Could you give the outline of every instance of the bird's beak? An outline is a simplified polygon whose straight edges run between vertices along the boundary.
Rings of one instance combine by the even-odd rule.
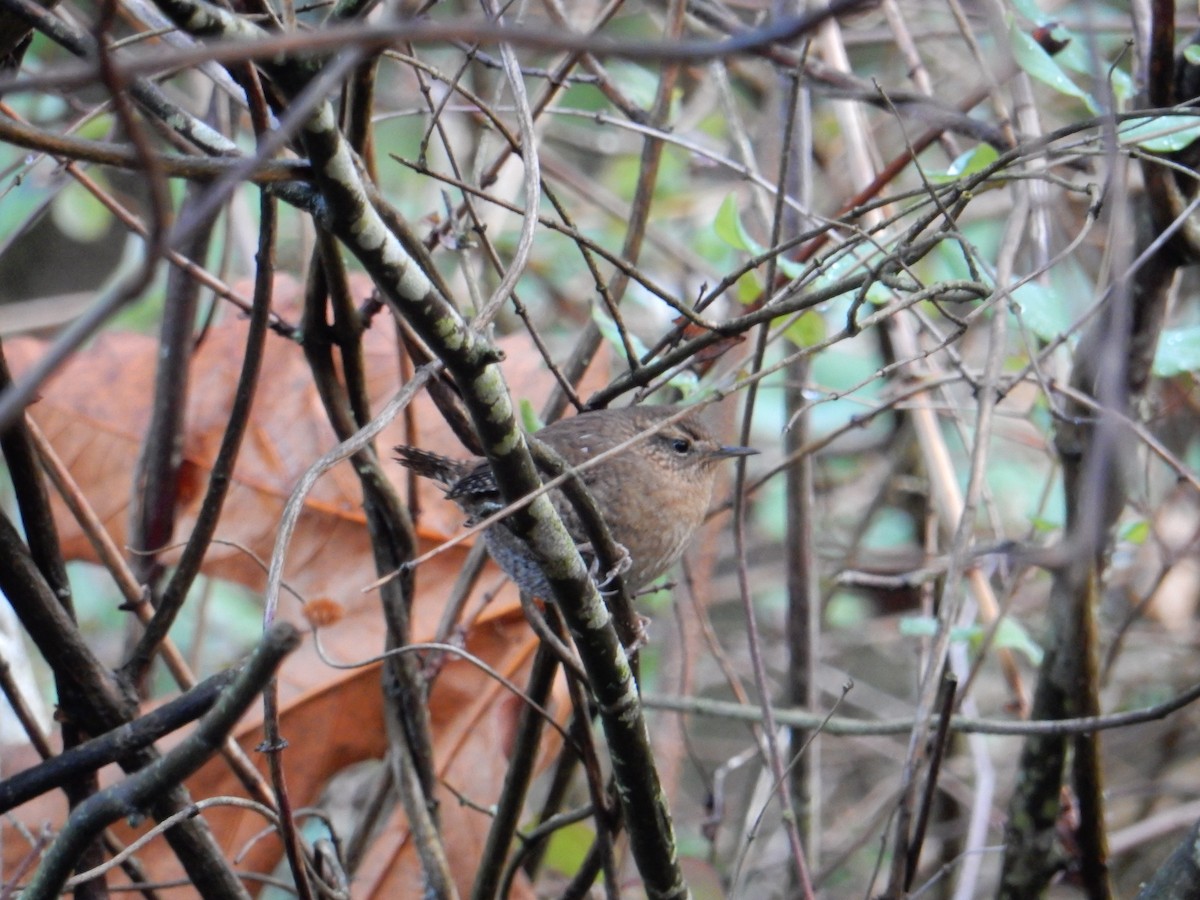
[[[750,447],[738,446],[720,446],[712,453],[713,457],[719,459],[739,457],[759,454],[758,450]]]

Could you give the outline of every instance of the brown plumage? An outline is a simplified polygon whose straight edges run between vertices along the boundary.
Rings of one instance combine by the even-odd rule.
[[[750,448],[720,446],[694,413],[668,425],[662,423],[682,410],[676,406],[641,406],[584,413],[553,423],[535,434],[574,467],[640,434],[658,428],[653,435],[579,474],[595,499],[614,539],[629,555],[626,583],[636,590],[664,572],[679,558],[709,509],[719,461],[758,452]],[[439,482],[474,523],[503,507],[491,467],[483,460],[460,461],[409,446],[398,446],[396,459],[419,475]],[[545,598],[549,592],[548,583],[520,540],[501,521],[485,530],[485,543],[496,562],[527,592]],[[571,536],[586,550],[584,531],[571,503],[556,489],[549,495]]]

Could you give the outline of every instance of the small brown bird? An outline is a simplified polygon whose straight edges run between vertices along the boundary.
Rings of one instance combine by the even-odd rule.
[[[676,562],[709,510],[716,473],[716,464],[724,459],[758,453],[749,447],[719,445],[694,413],[666,426],[662,423],[682,411],[679,406],[643,406],[587,412],[555,422],[535,434],[571,465],[576,467],[644,432],[659,429],[645,439],[579,474],[594,498],[613,538],[627,553],[626,583],[634,590],[648,583]],[[416,473],[442,484],[473,525],[504,506],[491,469],[486,460],[458,460],[403,445],[396,447],[398,461]],[[550,595],[549,584],[523,544],[501,521],[485,529],[484,540],[493,559],[524,591],[544,599]],[[549,496],[568,530],[589,562],[587,540],[575,509],[558,489]]]

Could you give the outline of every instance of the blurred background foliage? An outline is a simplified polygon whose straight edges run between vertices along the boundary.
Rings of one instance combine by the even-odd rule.
[[[903,232],[924,215],[938,228],[934,195],[978,178],[939,240],[900,271],[771,322],[767,332],[724,346],[713,362],[671,369],[664,397],[741,391],[763,369],[749,440],[764,452],[750,464],[749,536],[744,561],[778,702],[791,655],[786,554],[796,540],[784,475],[786,429],[800,428],[813,465],[812,547],[822,614],[815,669],[821,708],[866,720],[910,715],[947,565],[949,522],[932,495],[950,483],[966,491],[978,444],[988,449],[971,542],[975,560],[1001,604],[998,624],[966,614],[950,638],[966,711],[1004,718],[1023,708],[1044,652],[1049,574],[1013,552],[1055,546],[1065,525],[1061,467],[1052,442],[1062,403],[1051,387],[1067,380],[1081,331],[1105,301],[1133,227],[1118,194],[1141,189],[1132,159],[1185,151],[1197,135],[1193,118],[1120,119],[1138,106],[1134,23],[1127,3],[927,0],[866,9],[785,52],[805,65],[797,130],[801,179],[792,233],[829,229],[830,243],[807,256],[771,247],[790,74],[780,60],[748,55],[683,64],[659,122],[651,121],[663,66],[611,57],[573,69],[537,124],[542,176],[572,220],[560,230],[541,226],[517,298],[496,317],[497,334],[537,333],[553,361],[565,360],[589,322],[598,325],[613,378],[627,369],[626,346],[647,354],[674,337],[676,313],[656,292],[688,305],[705,296],[711,321],[732,322],[774,290],[819,290],[876,267],[918,237]],[[1134,412],[1175,463],[1140,445],[1121,462],[1133,479],[1106,561],[1100,613],[1104,710],[1138,709],[1194,683],[1200,503],[1181,471],[1200,472],[1196,408],[1200,337],[1194,274],[1181,274],[1154,359],[1155,383]],[[499,282],[479,236],[507,260],[518,243],[522,197],[518,160],[496,166],[505,142],[480,109],[515,128],[493,45],[470,49],[469,26],[462,40],[388,50],[376,73],[371,167],[381,191],[424,239],[465,312]],[[0,143],[0,335],[51,338],[100,292],[139,265],[145,246],[51,155]],[[684,855],[703,861],[714,885],[739,897],[782,895],[788,858],[775,810],[753,842],[769,778],[753,754],[733,765],[756,739],[740,727],[695,717],[661,749],[673,773],[673,807]],[[646,693],[731,698],[730,670],[748,683],[751,664],[729,530],[715,529],[696,547],[689,572],[645,602],[654,624],[641,660]],[[1105,736],[1114,874],[1125,895],[1150,873],[1197,814],[1196,712],[1191,710]],[[905,736],[823,737],[806,752],[819,793],[808,830],[810,863],[826,896],[867,896],[891,850],[884,847]],[[942,775],[943,803],[926,841],[921,872],[932,896],[983,896],[993,891],[1019,738],[954,739]],[[81,90],[19,89],[22,76],[52,75],[74,58],[36,34],[3,110],[47,132],[113,142],[128,141],[100,83]],[[254,589],[202,577],[172,634],[201,675],[238,659],[262,630]],[[253,276],[259,219],[256,187],[242,185],[228,199],[202,265],[231,285]],[[106,663],[121,662],[127,617],[103,569],[78,561],[71,570],[81,628]],[[162,77],[168,94],[251,153],[255,145],[243,109],[196,68]],[[586,240],[620,257],[635,209],[648,205],[651,216],[617,323],[601,300],[581,248]],[[317,238],[308,212],[282,207],[278,269],[303,279]],[[761,22],[766,3],[688,3],[687,27],[702,37]],[[608,39],[655,40],[664,32],[664,5],[630,1],[602,29]],[[150,287],[104,327],[157,335],[166,290],[165,265]],[[143,218],[149,203],[143,173],[82,165],[98,186]],[[549,863],[569,878],[594,834],[582,823],[556,837]],[[137,6],[118,4],[123,59],[157,43]],[[862,198],[864,161],[877,174],[930,128],[937,136],[881,187]],[[909,416],[915,406],[934,411],[949,470],[937,471]],[[522,49],[527,89],[537,96],[563,52]],[[994,316],[1007,320],[999,384],[982,384]],[[196,338],[242,314],[206,294],[196,318]],[[978,391],[998,388],[997,416],[986,435],[975,430]],[[648,135],[664,143],[649,189],[640,184]],[[555,27],[555,3],[511,13],[537,26]],[[728,767],[719,831],[712,831],[713,778]],[[910,319],[917,352],[896,345],[888,320]],[[93,4],[66,2],[55,13],[86,24],[98,16]],[[587,2],[562,11],[573,29],[585,32],[596,8]],[[985,804],[981,842],[966,845],[971,804]],[[432,3],[425,14],[452,23],[473,11]],[[971,297],[936,286],[969,280],[988,289]],[[1003,677],[996,654],[1011,651],[1018,682]],[[320,4],[293,12],[313,28],[325,15]],[[1176,28],[1184,35],[1196,13],[1181,4]],[[52,681],[40,671],[42,702],[53,704]],[[540,213],[561,222],[561,210],[543,196]],[[911,307],[897,302],[922,287],[930,296]],[[931,94],[913,82],[915,52]],[[617,270],[601,260],[600,277],[611,287]],[[1057,892],[1073,897],[1069,863]],[[171,181],[172,204],[182,203],[182,181]],[[863,214],[832,224],[848,204]],[[981,861],[965,875],[962,852]]]

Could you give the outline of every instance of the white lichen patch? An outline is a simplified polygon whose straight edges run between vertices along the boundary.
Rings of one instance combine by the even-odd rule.
[[[590,630],[599,630],[610,626],[611,616],[605,604],[599,600],[598,594],[594,602],[587,604],[580,610],[582,623],[584,627]]]
[[[318,108],[304,123],[305,130],[314,134],[322,134],[336,131],[336,123],[331,106],[327,103],[323,103]]]
[[[498,455],[503,455],[512,452],[516,447],[520,440],[520,436],[515,433],[510,433],[506,439],[493,446],[494,452]]]
[[[206,10],[199,8],[195,8],[184,24],[184,29],[189,32],[194,33],[201,33],[207,30],[211,23],[210,18]]]
[[[326,177],[353,190],[356,195],[362,196],[363,192],[351,159],[343,141],[339,140],[335,151],[325,163],[322,171]],[[370,208],[363,197],[362,204],[365,208]]]
[[[435,333],[444,347],[454,351],[461,350],[465,345],[465,336],[461,321],[451,314],[447,313],[437,318],[435,325]]]
[[[641,711],[639,707],[636,691],[629,690],[619,703],[620,711],[618,718],[622,722],[628,727],[634,727],[641,719]],[[632,685],[632,676],[630,672],[628,684]]]
[[[565,529],[555,529],[553,516],[554,510],[547,495],[543,494],[530,503],[530,512],[535,518],[535,526],[529,537],[531,542],[545,553],[556,551],[560,545],[565,546],[570,543],[570,536],[566,534]],[[555,577],[565,577],[569,575],[569,570],[554,571]]]
[[[366,207],[357,219],[351,224],[350,229],[360,247],[372,251],[378,250],[386,243],[389,233],[381,220],[370,207]]]
[[[423,298],[431,292],[432,284],[420,269],[407,255],[397,240],[390,240],[394,247],[389,247],[387,252],[390,258],[403,258],[403,264],[396,263],[400,276],[397,282],[397,290],[406,301],[412,302]]]
[[[489,366],[483,369],[472,382],[472,393],[489,407],[488,420],[495,423],[503,422],[511,412],[511,408],[507,402],[507,392],[498,372],[493,367]]]

